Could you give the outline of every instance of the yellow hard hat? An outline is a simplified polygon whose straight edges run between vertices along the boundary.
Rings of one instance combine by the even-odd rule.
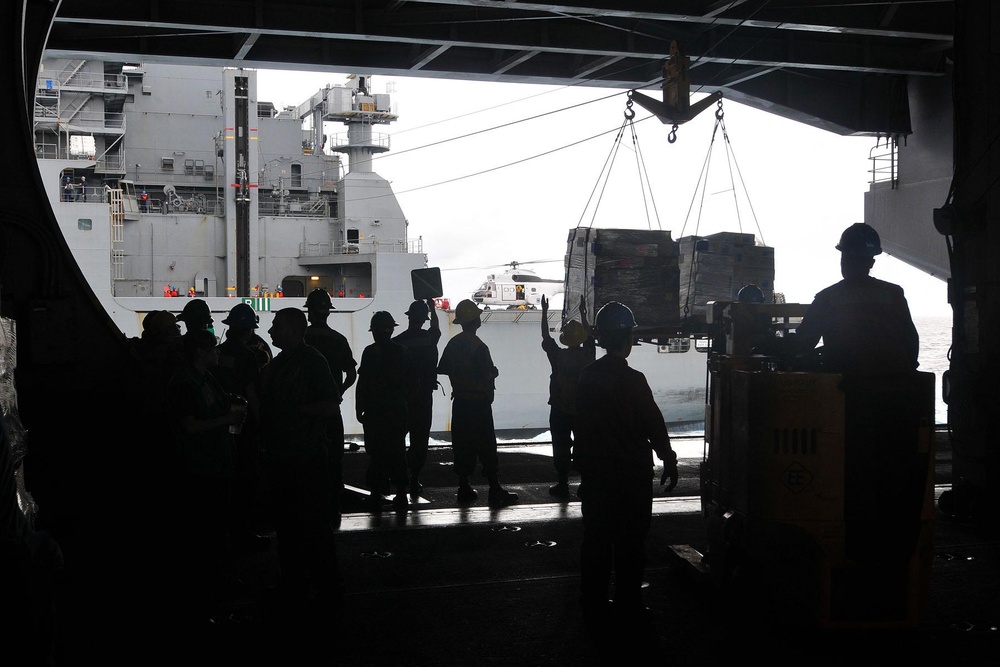
[[[480,318],[481,312],[477,304],[471,300],[465,299],[458,303],[455,309],[454,323],[459,325],[474,321],[476,319]]]
[[[559,338],[560,343],[567,346],[573,346],[581,344],[587,339],[588,335],[586,330],[582,324],[576,320],[572,320],[566,324],[563,328]]]

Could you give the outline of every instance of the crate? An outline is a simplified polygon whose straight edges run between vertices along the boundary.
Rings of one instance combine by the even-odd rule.
[[[679,279],[677,243],[672,239],[669,231],[576,228],[569,231],[565,263],[566,273],[566,291],[564,301],[567,312],[575,312],[582,295],[593,318],[601,306],[610,301],[619,301],[630,307],[638,324],[644,329],[673,328],[677,326],[679,309]]]
[[[755,245],[755,238],[753,234],[722,232],[713,235],[681,237],[678,241],[679,254],[678,261],[680,278],[679,297],[682,318],[691,318],[703,322],[707,313],[706,304],[712,301],[735,301],[741,288],[749,283],[758,286],[764,294],[765,302],[771,302],[773,298],[774,282],[774,248]]]

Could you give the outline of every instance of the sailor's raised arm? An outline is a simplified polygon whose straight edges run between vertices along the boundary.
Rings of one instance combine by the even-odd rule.
[[[541,333],[543,341],[551,338],[548,325],[548,300],[545,294],[541,294],[541,301],[542,312],[541,323]]]
[[[439,330],[439,322],[436,310],[435,300],[432,298],[427,298],[426,303],[428,308],[429,322],[429,328],[432,330]]]

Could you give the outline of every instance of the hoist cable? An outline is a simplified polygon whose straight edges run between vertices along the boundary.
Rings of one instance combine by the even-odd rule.
[[[730,181],[730,191],[733,197],[738,230],[741,234],[743,232],[742,225],[742,220],[740,214],[740,209],[735,186],[735,181],[733,177],[733,157],[731,153],[731,148],[725,126],[724,121],[719,120],[722,129],[726,154],[727,169],[728,169]]]
[[[588,199],[582,212],[577,227],[581,226],[586,213],[598,190],[600,187],[600,192],[594,206],[594,212],[589,227],[593,227],[594,220],[602,197],[607,186],[607,182],[610,176],[610,172],[614,162],[626,125],[628,121],[624,120],[613,142],[611,150],[607,157],[593,189]],[[601,182],[603,177],[604,181],[602,186]]]
[[[649,208],[646,196],[646,190],[647,182],[643,180],[643,172],[637,136],[630,118],[628,119],[629,127],[631,134],[636,161],[636,166],[639,182],[640,192],[644,206],[647,222],[647,227],[652,230]],[[650,197],[653,192],[650,185]]]
[[[698,197],[699,186],[701,190],[701,204],[699,205],[698,216],[693,236],[697,238],[697,233],[700,227],[700,221],[704,203],[705,192],[707,188],[707,176],[710,165],[714,143],[721,119],[717,118],[701,172],[695,188],[685,221],[678,238],[683,238],[695,201]],[[691,287],[695,284],[696,273],[697,239],[692,244],[692,254],[689,271],[685,301],[683,309],[684,318],[688,316],[690,312]]]
[[[734,149],[732,148],[723,121],[723,132],[727,147],[727,154],[731,154],[732,165],[736,170],[736,174],[739,178],[745,197],[756,227],[762,245],[767,245],[749,195],[747,188],[737,161]],[[737,216],[739,216],[739,208],[737,204]],[[734,200],[735,198],[735,185],[734,187]]]
[[[642,175],[645,179],[649,190],[649,196],[653,209],[654,215],[656,219],[658,229],[662,231],[662,225],[659,218],[652,187],[650,180],[648,176],[648,171],[638,141],[636,140],[635,144],[640,163],[642,167]]]

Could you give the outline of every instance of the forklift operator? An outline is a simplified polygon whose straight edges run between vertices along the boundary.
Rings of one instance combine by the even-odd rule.
[[[809,307],[796,331],[785,339],[782,351],[799,355],[809,353],[822,338],[824,344],[821,350],[824,371],[864,375],[906,373],[915,370],[918,365],[918,334],[912,320],[902,287],[869,276],[874,260],[882,251],[879,234],[867,224],[857,223],[845,229],[836,248],[841,252],[841,271],[843,280],[819,292]]]

